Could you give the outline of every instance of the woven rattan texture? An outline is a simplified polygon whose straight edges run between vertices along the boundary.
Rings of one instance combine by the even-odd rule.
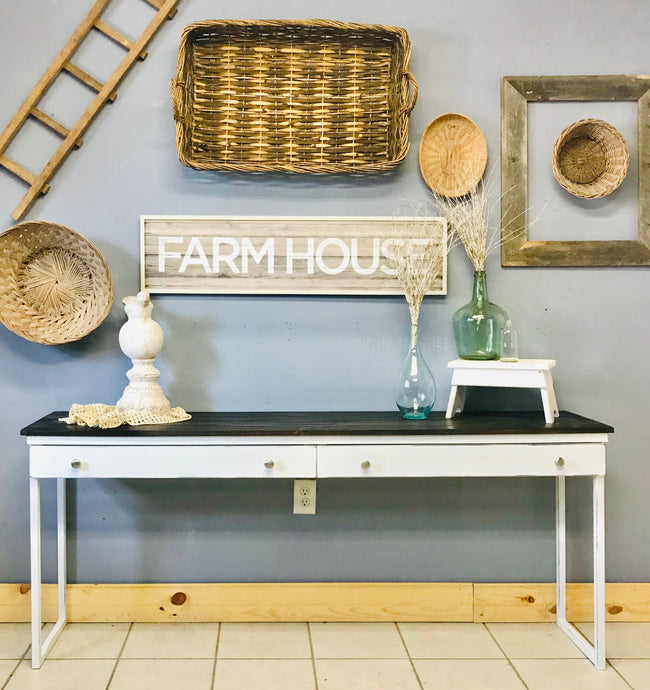
[[[456,198],[470,193],[477,185],[484,173],[487,162],[487,144],[481,129],[469,118],[459,113],[447,113],[436,118],[427,127],[421,140],[419,152],[420,169],[425,182],[436,193],[447,198]]]
[[[172,99],[175,116],[179,159],[187,166],[203,170],[276,171],[312,173],[377,172],[391,169],[404,159],[408,150],[408,119],[417,95],[417,84],[408,70],[411,46],[405,29],[317,20],[297,21],[209,21],[193,23],[184,29],[179,50],[176,78],[172,82]]]
[[[552,153],[552,163],[554,176],[560,185],[573,195],[583,198],[600,198],[609,194],[617,188],[626,177],[629,165],[629,153],[625,140],[615,127],[602,120],[592,119],[584,119],[576,122],[565,129],[556,140]]]
[[[31,341],[46,344],[57,344],[77,340],[92,331],[108,316],[113,300],[113,283],[108,265],[98,249],[83,236],[62,225],[40,221],[28,221],[17,225],[0,235],[0,321],[16,334]]]

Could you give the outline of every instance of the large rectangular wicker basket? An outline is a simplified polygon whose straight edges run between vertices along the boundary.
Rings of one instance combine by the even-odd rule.
[[[353,24],[321,20],[271,21],[248,21],[217,20],[196,22],[186,27],[180,43],[176,78],[171,82],[179,159],[187,166],[203,170],[276,171],[311,173],[381,172],[395,167],[408,152],[408,119],[417,95],[417,84],[409,71],[410,41],[405,29],[373,25]]]

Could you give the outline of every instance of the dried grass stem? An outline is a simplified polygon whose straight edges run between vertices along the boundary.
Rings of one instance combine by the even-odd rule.
[[[526,228],[524,223],[526,214],[516,216],[503,228],[489,226],[488,220],[496,211],[495,207],[502,201],[503,194],[491,202],[491,185],[489,179],[479,183],[469,194],[458,198],[449,198],[433,193],[434,202],[439,211],[448,220],[449,244],[450,249],[458,244],[462,244],[476,271],[484,271],[486,258],[506,241],[522,233]]]
[[[396,271],[396,276],[402,287],[409,309],[412,325],[417,327],[421,306],[424,296],[434,288],[442,272],[444,256],[444,250],[439,240],[420,230],[415,232],[409,238],[393,238],[391,242],[391,262]]]

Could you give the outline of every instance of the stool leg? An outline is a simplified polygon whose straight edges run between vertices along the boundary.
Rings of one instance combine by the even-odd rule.
[[[467,386],[459,386],[457,396],[456,408],[458,412],[463,412],[465,403],[466,394]]]
[[[547,371],[545,377],[547,380],[547,389],[549,397],[549,400],[554,417],[559,417],[559,411],[554,389],[551,373]]]
[[[446,418],[451,418],[455,416],[456,411],[461,412],[464,410],[466,386],[460,386],[452,385],[451,388],[450,395],[446,412]]]
[[[553,386],[552,378],[549,371],[544,371],[544,386],[540,389],[546,424],[552,424],[554,420],[559,414],[558,408]]]
[[[455,415],[456,400],[458,393],[458,387],[454,385],[451,386],[450,394],[446,411],[446,418],[451,418]]]

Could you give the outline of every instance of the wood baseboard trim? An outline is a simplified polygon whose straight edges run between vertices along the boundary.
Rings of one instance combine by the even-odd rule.
[[[224,583],[166,584],[74,584],[68,586],[68,620],[72,622],[168,622],[385,621],[477,622],[549,622],[555,620],[555,584],[396,583]],[[650,583],[609,583],[606,588],[606,613],[608,621],[650,622]],[[30,586],[25,584],[0,584],[0,622],[28,622],[30,618]],[[570,584],[567,590],[567,611],[569,620],[583,622],[593,620],[593,586],[588,584]],[[56,585],[42,585],[43,621],[54,621],[56,617]]]
[[[496,583],[494,584],[474,584],[474,622],[555,622],[556,607],[555,584],[521,584]],[[633,622],[643,622],[650,621],[650,583],[607,583],[605,593],[606,621]],[[593,584],[575,583],[567,585],[567,619],[573,622],[593,622]]]

